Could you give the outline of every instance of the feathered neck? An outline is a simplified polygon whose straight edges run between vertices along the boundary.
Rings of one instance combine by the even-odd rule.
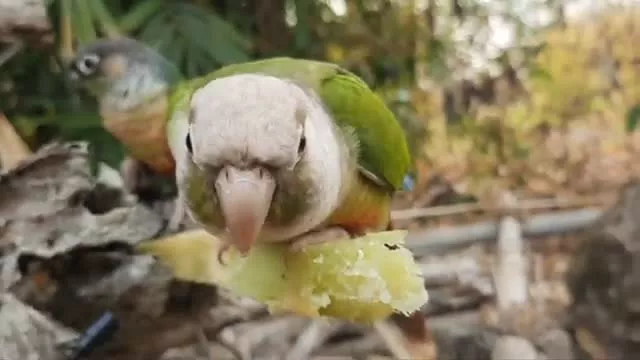
[[[136,109],[161,95],[165,95],[169,90],[172,85],[151,69],[141,66],[130,70],[130,74],[115,83],[102,99],[102,106],[107,107],[113,111],[127,112]]]

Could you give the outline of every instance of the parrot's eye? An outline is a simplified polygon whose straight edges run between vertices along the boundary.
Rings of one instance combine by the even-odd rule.
[[[189,133],[186,135],[185,144],[187,149],[189,153],[189,154],[193,154],[193,149],[191,139],[191,137]]]
[[[306,147],[306,137],[304,136],[302,136],[299,143],[298,150],[298,154],[302,154],[305,151]]]
[[[76,62],[76,67],[79,72],[86,76],[93,74],[97,70],[100,58],[94,54],[90,54],[85,56]]]

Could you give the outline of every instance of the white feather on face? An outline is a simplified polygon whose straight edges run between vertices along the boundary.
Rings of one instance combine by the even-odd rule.
[[[298,151],[303,134],[307,146],[303,154],[304,174],[299,174],[312,181],[307,200],[313,205],[293,223],[283,227],[265,223],[258,241],[283,241],[313,229],[325,220],[340,203],[349,179],[348,157],[344,155],[344,147],[334,123],[317,98],[291,82],[274,77],[256,74],[242,74],[214,80],[197,91],[192,98],[191,104],[190,133],[193,151],[192,158],[196,165],[215,168],[228,164],[239,166],[262,164],[277,170],[291,170],[301,160]]]
[[[301,134],[304,126],[304,118],[296,118],[295,114],[302,103],[301,98],[304,94],[294,86],[276,78],[256,75],[240,75],[213,81],[195,93],[192,102],[191,134],[194,148],[194,162],[217,166],[223,163],[240,164],[246,161],[268,164],[275,166],[293,166],[297,158],[297,151]],[[215,131],[216,141],[212,141],[208,134]]]

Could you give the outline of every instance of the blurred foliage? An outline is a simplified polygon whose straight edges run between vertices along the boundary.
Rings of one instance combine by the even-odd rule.
[[[85,139],[90,141],[96,159],[116,166],[123,156],[123,148],[102,129],[94,100],[70,87],[64,75],[64,65],[77,48],[100,37],[130,36],[146,42],[179,66],[184,75],[191,77],[207,73],[227,64],[270,56],[283,55],[332,60],[355,70],[373,85],[385,84],[393,87],[401,76],[405,84],[411,83],[413,49],[410,38],[401,42],[389,35],[411,32],[411,19],[399,16],[407,5],[391,5],[393,1],[377,1],[383,7],[377,10],[370,7],[373,2],[359,1],[351,3],[349,15],[338,15],[326,1],[304,0],[278,0],[256,1],[232,0],[195,0],[191,1],[169,0],[48,0],[47,5],[50,18],[56,32],[55,48],[27,48],[2,66],[0,77],[0,108],[16,126],[32,148],[59,138],[66,140]],[[391,102],[398,102],[406,108],[412,104],[393,98]],[[391,25],[394,32],[381,31]]]
[[[0,74],[0,107],[33,147],[56,138],[90,140],[97,159],[115,165],[121,160],[123,149],[101,128],[94,101],[70,88],[61,69],[76,48],[98,37],[131,36],[150,44],[178,65],[188,78],[209,72],[224,65],[245,60],[282,55],[328,60],[341,64],[363,77],[387,102],[406,129],[417,166],[419,187],[432,175],[441,175],[464,191],[480,195],[493,186],[522,189],[541,194],[557,193],[568,189],[589,191],[620,182],[635,169],[630,153],[638,147],[634,130],[640,116],[640,86],[638,81],[640,56],[633,45],[638,41],[640,14],[636,8],[606,8],[581,20],[567,21],[564,9],[569,0],[449,0],[189,0],[49,0],[49,14],[56,29],[56,48],[27,48],[2,66]],[[513,35],[509,44],[491,45],[496,33],[510,29]],[[545,11],[547,22],[535,24],[538,11]]]
[[[428,124],[431,132],[430,142],[424,149],[433,172],[450,174],[450,180],[470,192],[480,195],[494,187],[524,190],[540,195],[569,194],[605,191],[616,187],[640,173],[634,160],[640,148],[636,134],[628,134],[638,120],[638,106],[640,102],[640,53],[633,45],[640,35],[640,10],[635,8],[606,10],[588,18],[544,31],[538,35],[543,46],[531,59],[530,65],[522,69],[519,75],[519,85],[509,84],[503,73],[493,85],[495,96],[494,101],[471,106],[460,123],[447,126],[444,115]]]

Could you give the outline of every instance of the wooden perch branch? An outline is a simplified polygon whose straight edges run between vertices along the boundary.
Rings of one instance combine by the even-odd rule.
[[[497,248],[498,263],[496,271],[494,273],[494,280],[496,284],[496,296],[499,310],[508,311],[513,307],[523,305],[527,302],[528,294],[527,261],[524,255],[524,249],[521,226],[517,219],[512,216],[506,216],[501,219]],[[515,199],[508,195],[505,195],[505,203],[511,202],[515,205]]]
[[[392,211],[391,217],[393,221],[407,220],[464,214],[481,211],[498,213],[507,210],[504,206],[489,206],[479,203],[464,203],[459,204],[436,206],[421,208],[400,209]],[[520,201],[509,210],[536,210],[578,207],[598,206],[603,204],[602,200],[594,196],[588,196],[577,198],[560,198],[538,199],[527,199]]]
[[[407,246],[418,256],[443,253],[453,249],[470,245],[474,243],[493,240],[497,238],[499,231],[499,221],[487,221],[464,226],[454,227],[444,227],[420,231],[410,232],[406,239]],[[533,216],[522,223],[522,236],[530,238],[565,234],[582,230],[594,224],[604,212],[600,209],[594,208],[587,208],[578,210],[561,211]]]

